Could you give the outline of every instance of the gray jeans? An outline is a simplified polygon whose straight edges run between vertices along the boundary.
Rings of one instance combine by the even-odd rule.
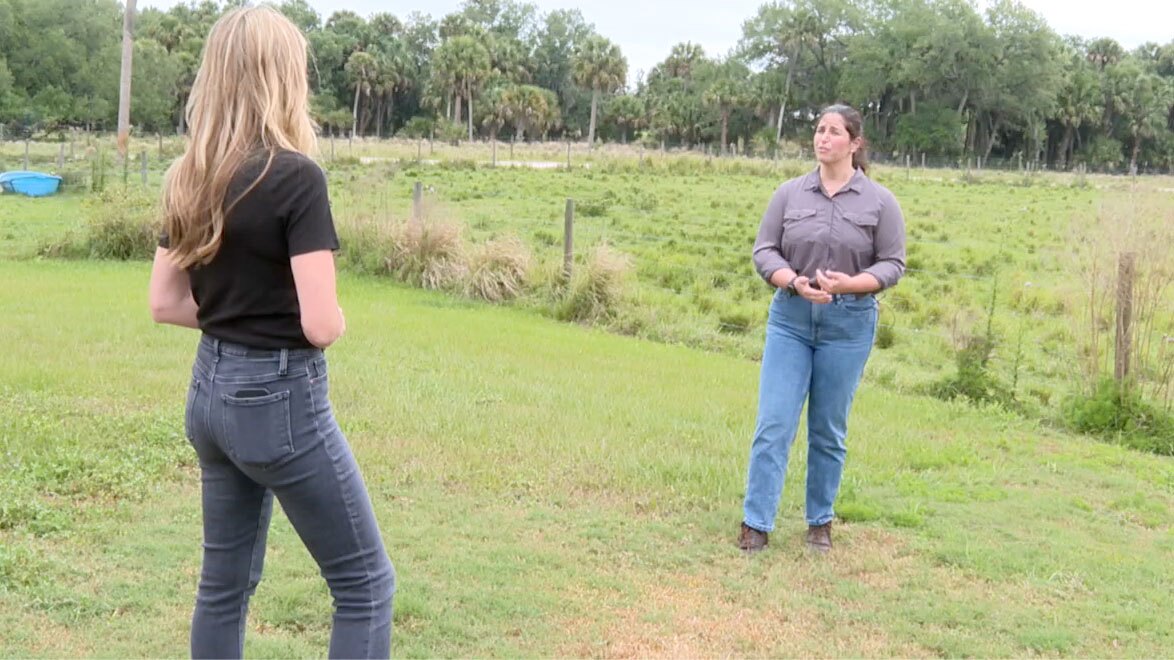
[[[275,350],[250,348],[204,336],[200,341],[187,398],[184,429],[200,460],[204,535],[203,562],[191,632],[192,657],[239,658],[243,653],[244,629],[249,599],[260,581],[274,494],[325,578],[335,602],[329,657],[382,658],[389,657],[395,573],[383,544],[367,491],[350,447],[334,419],[328,397],[326,362],[323,353],[317,349]]]

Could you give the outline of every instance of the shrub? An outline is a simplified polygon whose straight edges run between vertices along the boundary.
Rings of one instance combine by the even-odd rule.
[[[956,353],[956,373],[930,385],[930,393],[939,399],[948,400],[963,398],[977,404],[994,403],[1010,406],[1013,402],[1012,393],[995,378],[989,369],[989,362],[994,346],[993,340],[987,336],[973,336],[965,339],[962,346]]]
[[[1103,437],[1129,447],[1167,456],[1174,456],[1174,415],[1144,401],[1138,392],[1122,386],[1113,379],[1105,378],[1098,382],[1092,394],[1080,394],[1069,397],[1063,408],[1064,423],[1074,430]]]
[[[79,231],[71,232],[59,240],[40,245],[38,255],[54,258],[80,258],[130,260],[148,260],[153,257],[161,230],[159,202],[157,197],[142,188],[132,186],[105,189],[100,193],[85,200],[82,204],[88,218]]]
[[[429,137],[432,133],[435,127],[435,121],[429,118],[420,116],[410,118],[401,129],[396,134],[397,137],[413,138],[417,139]]]
[[[617,202],[617,196],[609,190],[602,194],[576,203],[576,210],[578,214],[584,217],[600,217],[606,215],[611,206]]]
[[[465,294],[492,302],[500,302],[518,297],[524,292],[527,276],[531,266],[532,258],[530,251],[519,239],[510,237],[490,241],[473,252],[468,261],[468,278],[465,284]]]
[[[559,319],[586,322],[606,320],[614,317],[624,290],[624,280],[631,268],[631,259],[605,243],[596,247],[590,252],[584,265],[576,270],[565,296],[556,309],[556,314]]]
[[[439,289],[448,288],[460,282],[469,270],[464,252],[461,226],[456,223],[440,221],[411,221],[394,226],[391,230],[391,250],[384,263],[385,270],[401,281],[428,289]]]

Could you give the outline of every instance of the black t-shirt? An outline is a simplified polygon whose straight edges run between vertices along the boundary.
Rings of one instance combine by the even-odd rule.
[[[290,257],[320,250],[338,250],[339,244],[330,209],[325,176],[317,164],[302,154],[279,150],[263,179],[234,207],[226,218],[222,242],[218,252],[208,264],[191,268],[189,272],[193,297],[198,306],[197,322],[204,333],[219,339],[260,348],[312,348],[302,331],[299,305],[290,262]],[[230,203],[253,182],[266,165],[267,153],[262,153],[243,164],[227,190],[226,204]],[[168,241],[165,235],[159,245],[167,247]]]

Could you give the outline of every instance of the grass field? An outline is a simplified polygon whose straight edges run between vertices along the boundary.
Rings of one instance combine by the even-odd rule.
[[[458,222],[470,244],[515,235],[534,252],[539,272],[551,272],[562,260],[565,200],[576,200],[574,240],[580,266],[591,247],[604,242],[633,257],[624,302],[604,326],[621,333],[757,359],[770,289],[753,273],[748,256],[764,205],[779,182],[808,170],[806,162],[709,158],[617,147],[590,152],[573,144],[573,169],[488,168],[488,145],[453,146],[409,141],[363,142],[337,149],[337,161],[330,161],[328,143],[321,144],[330,174],[335,213],[341,224],[385,225],[409,217],[413,183],[424,184],[430,220]],[[869,377],[905,392],[921,393],[955,372],[956,353],[971,337],[991,331],[996,342],[988,369],[1029,416],[1055,420],[1063,401],[1088,380],[1079,369],[1089,362],[1089,335],[1099,332],[1101,363],[1111,359],[1112,305],[1103,301],[1095,314],[1089,314],[1089,267],[1098,266],[1096,294],[1113,295],[1116,253],[1174,242],[1174,180],[970,170],[909,170],[880,166],[873,176],[893,190],[902,204],[908,227],[908,273],[898,287],[882,296],[882,341],[873,357]],[[55,237],[85,216],[81,194],[23,204],[0,225],[1,246],[11,255],[35,251],[37,240]],[[1170,374],[1159,367],[1174,360],[1174,285],[1159,291],[1154,322],[1141,330],[1149,355],[1139,377],[1167,408],[1174,400]],[[565,157],[565,144],[516,145],[518,162],[556,162]],[[1155,280],[1170,282],[1174,267],[1168,249],[1148,259]],[[52,161],[56,147],[33,144],[34,160]],[[546,299],[523,299],[522,307],[545,308]],[[153,140],[141,140],[131,151],[155,150]],[[6,160],[19,158],[19,145],[8,142]],[[416,149],[436,165],[415,163]],[[150,186],[157,186],[161,170],[150,170]],[[1154,235],[1124,229],[1137,223]],[[508,145],[499,145],[499,159],[509,158]],[[84,161],[71,165],[84,180]],[[165,141],[165,153],[172,154],[179,145]],[[343,264],[353,258],[344,245]]]
[[[797,443],[780,526],[770,551],[748,560],[733,547],[754,405],[757,366],[749,361],[625,338],[363,278],[344,277],[341,285],[351,333],[331,352],[335,406],[363,466],[399,577],[395,649],[400,656],[889,655],[1050,655],[1159,657],[1174,649],[1166,614],[1172,607],[1174,464],[1164,459],[1056,433],[998,412],[909,397],[866,383],[856,406],[836,554],[825,560],[804,555],[800,541],[803,450]],[[0,656],[183,656],[187,621],[199,565],[197,477],[180,429],[182,397],[195,334],[151,325],[143,303],[145,264],[0,262],[0,340],[17,354],[0,363],[0,503]],[[286,520],[277,517],[266,577],[254,601],[247,653],[253,657],[312,656],[324,650],[329,618],[327,594]]]
[[[1002,339],[994,367],[1008,381],[1016,363],[1020,396],[1047,408],[1076,386],[1079,288],[1070,261],[1086,247],[1074,225],[1118,219],[1123,200],[1141,199],[1147,212],[1170,213],[1166,179],[1144,179],[1132,193],[1125,180],[1006,174],[880,169],[877,176],[901,198],[909,222],[911,273],[885,300],[881,319],[897,332],[892,347],[874,351],[853,415],[834,556],[814,558],[801,549],[804,443],[796,443],[778,530],[767,553],[747,559],[734,548],[754,410],[766,291],[750,270],[747,254],[762,206],[778,181],[800,164],[649,157],[645,165],[608,152],[572,171],[473,168],[469,152],[438,153],[439,165],[341,160],[330,168],[336,216],[377,223],[407,216],[412,182],[426,184],[432,217],[459,220],[473,242],[515,233],[544,261],[560,260],[563,201],[578,200],[577,246],[606,239],[635,258],[625,309],[610,327],[636,337],[552,321],[535,299],[504,307],[403,287],[383,278],[344,274],[339,284],[350,332],[330,353],[334,407],[360,459],[399,579],[394,653],[401,656],[994,656],[1167,657],[1173,654],[1174,470],[1172,459],[1122,449],[1002,409],[944,402],[914,394],[950,370],[957,338],[983,327],[992,284],[997,287],[994,327]],[[39,201],[0,196],[0,343],[12,352],[0,370],[0,657],[182,657],[199,565],[198,474],[182,431],[182,403],[196,334],[151,324],[145,305],[148,264],[32,259],[39,246],[81,226],[93,199],[77,191]],[[329,595],[286,519],[276,516],[264,581],[252,603],[247,656],[321,656],[329,631]],[[393,144],[361,154],[368,158],[411,157]],[[552,159],[558,148],[534,148],[527,159]],[[750,315],[735,332],[722,323]]]

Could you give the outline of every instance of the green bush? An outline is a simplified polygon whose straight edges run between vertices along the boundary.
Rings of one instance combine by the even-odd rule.
[[[1074,430],[1103,437],[1132,448],[1167,456],[1174,456],[1174,415],[1143,400],[1137,392],[1123,387],[1113,379],[1105,378],[1098,382],[1092,394],[1080,394],[1070,397],[1063,406],[1064,423]]]
[[[976,404],[995,403],[1010,406],[1014,403],[1011,391],[996,379],[989,369],[990,358],[994,347],[994,341],[986,336],[974,336],[968,338],[956,354],[956,373],[930,385],[930,394],[945,401],[962,398]]]
[[[435,127],[435,121],[430,118],[419,116],[410,118],[401,129],[396,134],[397,137],[413,138],[416,139],[426,138],[430,136]]]
[[[154,254],[161,230],[159,200],[154,193],[136,186],[123,187],[106,188],[82,202],[88,219],[82,227],[55,241],[42,244],[37,251],[39,255],[52,258],[79,258],[129,260],[150,260]]]
[[[161,212],[157,195],[152,191],[135,186],[107,188],[97,195],[86,200],[84,206],[89,217],[85,233],[90,258],[126,260],[139,259],[148,260],[153,257],[161,230]]]
[[[576,210],[578,214],[584,217],[600,217],[606,215],[608,210],[619,200],[614,192],[608,190],[601,194],[576,203]]]

